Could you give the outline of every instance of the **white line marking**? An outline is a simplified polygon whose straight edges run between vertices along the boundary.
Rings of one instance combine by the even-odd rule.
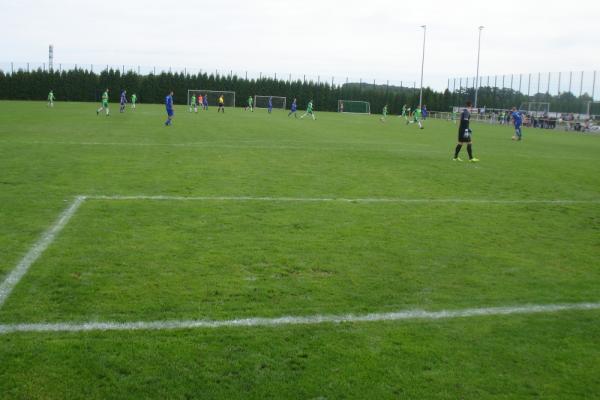
[[[0,285],[0,309],[14,288],[28,271],[31,266],[49,246],[54,240],[58,234],[65,226],[80,206],[85,200],[85,196],[77,196],[67,209],[61,214],[53,225],[45,232],[42,235]]]
[[[600,204],[600,199],[580,200],[558,199],[508,199],[504,200],[500,199],[463,199],[457,198],[435,199],[384,198],[321,198],[299,197],[274,197],[232,196],[188,196],[152,195],[85,195],[86,199],[93,200],[142,200],[165,201],[238,201],[242,202],[247,201],[276,202],[335,202],[358,203],[453,203],[496,204],[555,204],[559,205],[570,204]]]
[[[394,312],[357,315],[353,314],[337,315],[287,316],[272,318],[252,318],[225,320],[183,320],[161,321],[113,322],[55,323],[5,324],[0,325],[0,334],[35,332],[69,332],[163,330],[190,329],[228,328],[245,327],[263,327],[293,325],[312,325],[328,323],[332,324],[390,321],[452,319],[485,316],[496,316],[522,314],[553,313],[567,311],[590,310],[600,310],[600,303],[574,303],[566,304],[528,305],[509,307],[471,308],[459,310],[426,311],[422,310],[409,310]]]

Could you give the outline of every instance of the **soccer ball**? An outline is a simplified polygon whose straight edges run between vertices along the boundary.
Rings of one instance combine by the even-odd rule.
[[[512,136],[512,139],[513,141],[517,139],[516,136]]]

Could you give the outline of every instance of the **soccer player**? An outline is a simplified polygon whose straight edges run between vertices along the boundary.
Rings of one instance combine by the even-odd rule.
[[[218,112],[221,111],[224,113],[224,97],[222,93],[218,99]]]
[[[52,90],[51,89],[48,95],[48,101],[47,106],[49,107],[53,107],[55,98],[54,94]]]
[[[422,109],[417,107],[413,112],[412,117],[413,115],[413,120],[411,121],[407,120],[406,124],[408,125],[410,123],[416,123],[418,124],[420,129],[423,129],[422,122]]]
[[[273,104],[272,103],[272,96],[270,96],[268,100],[268,112],[269,114],[272,113]]]
[[[313,120],[315,120],[315,115],[313,111],[313,103],[312,98],[308,103],[306,112],[299,118],[303,119],[306,115],[311,115]]]
[[[208,110],[208,96],[205,92],[205,94],[203,98],[203,108],[204,110]]]
[[[515,134],[512,138],[512,140],[514,140],[521,141],[522,139],[522,130],[521,132],[522,120],[523,120],[522,115],[516,108],[517,107],[513,107],[512,110],[511,116],[513,119],[513,121],[515,129]]]
[[[288,113],[288,117],[294,114],[295,118],[297,118],[297,101],[295,97],[291,105],[290,112]]]
[[[422,110],[422,116],[423,120],[426,120],[428,116],[428,111],[426,105],[423,105],[421,112]]]
[[[101,106],[97,111],[97,115],[99,115],[100,111],[104,110],[106,114],[106,116],[109,116],[109,90],[108,87],[102,95],[102,101]]]
[[[452,117],[451,117],[453,122],[454,122],[455,125],[457,120],[458,115],[457,111],[454,111],[454,108],[452,112]]]
[[[136,106],[137,99],[137,95],[134,93],[133,95],[132,93],[131,100],[131,108],[135,110]]]
[[[202,108],[200,109],[204,110],[204,106],[203,97],[200,93],[200,95],[198,95],[198,105]]]
[[[122,113],[125,111],[126,103],[127,103],[126,96],[126,90],[124,90],[121,92],[120,99],[120,113]]]
[[[380,119],[381,122],[385,122],[388,110],[388,108],[387,104],[386,104],[383,109],[382,112],[383,115],[382,116]]]
[[[192,112],[192,108],[197,114],[197,106],[196,97],[195,95],[191,95],[190,98],[189,112]]]
[[[402,108],[402,112],[401,116],[404,117],[408,124],[408,118],[411,110],[412,109],[405,104],[404,104]]]
[[[245,107],[245,111],[250,110],[252,112],[254,111],[253,104],[253,99],[250,95],[247,101],[247,106]]]
[[[168,95],[166,96],[165,101],[166,110],[168,118],[167,119],[164,124],[166,126],[171,126],[172,124],[172,119],[174,115],[173,104],[173,91],[170,91]]]
[[[459,127],[458,132],[458,143],[455,149],[454,159],[452,160],[461,162],[463,161],[459,156],[460,151],[463,145],[463,144],[467,144],[467,150],[469,157],[469,162],[477,162],[480,160],[473,157],[472,152],[471,131],[469,127],[470,119],[470,115],[469,108],[471,108],[471,103],[469,100],[466,104],[466,108],[464,108],[461,114]]]

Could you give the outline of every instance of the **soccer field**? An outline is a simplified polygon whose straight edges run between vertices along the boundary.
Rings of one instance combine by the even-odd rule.
[[[8,399],[237,398],[320,399],[356,398],[382,399],[595,398],[600,389],[600,137],[525,128],[523,142],[513,142],[511,127],[472,124],[476,163],[452,162],[457,126],[451,122],[427,120],[423,131],[393,115],[383,124],[378,117],[316,112],[317,120],[288,118],[286,112],[229,110],[192,113],[178,105],[172,127],[164,127],[164,106],[142,104],[121,114],[113,103],[110,117],[96,116],[97,103],[58,103],[50,110],[41,102],[0,102],[0,399]]]

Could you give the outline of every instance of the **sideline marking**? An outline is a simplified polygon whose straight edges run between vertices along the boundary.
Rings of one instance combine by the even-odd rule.
[[[245,327],[274,327],[290,325],[306,325],[375,322],[386,321],[431,320],[452,319],[485,316],[497,316],[521,314],[555,313],[567,311],[590,310],[600,310],[600,303],[574,303],[566,304],[527,305],[510,307],[469,308],[460,310],[425,311],[421,310],[411,310],[383,313],[333,315],[287,316],[272,318],[253,318],[222,320],[182,320],[160,321],[114,322],[55,323],[7,324],[0,325],[0,334],[43,332],[78,332],[101,331],[121,331],[199,329],[230,328]]]
[[[28,271],[31,266],[50,245],[76,212],[80,206],[85,200],[85,196],[77,196],[65,211],[63,211],[53,225],[45,231],[35,244],[29,250],[21,260],[0,285],[0,309],[14,288]]]
[[[356,203],[458,203],[491,204],[600,204],[600,199],[582,200],[556,199],[519,199],[515,200],[508,199],[504,200],[484,199],[456,199],[451,198],[443,199],[419,199],[397,198],[321,198],[299,197],[268,197],[261,196],[257,197],[247,196],[188,196],[152,195],[86,195],[85,198],[91,200],[141,200],[164,201],[238,201],[242,202],[247,201],[276,202],[333,202]]]

